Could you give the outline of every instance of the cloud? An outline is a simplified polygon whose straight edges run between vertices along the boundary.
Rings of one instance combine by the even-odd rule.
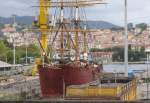
[[[103,20],[111,22],[115,24],[122,25],[124,24],[124,0],[105,0],[108,2],[107,6],[103,7],[105,6],[101,6],[94,8],[96,9],[92,8],[92,12],[88,14],[89,19]],[[143,22],[150,23],[150,15],[149,11],[150,13],[150,8],[149,3],[150,5],[150,0],[128,0],[128,22],[139,23]],[[91,17],[93,16],[94,18]],[[94,11],[95,9],[95,13]]]
[[[31,9],[31,4],[28,4],[30,3],[28,2],[32,0],[7,0],[3,1],[5,0],[0,0],[1,4],[0,2],[0,16],[7,17],[11,16],[12,14],[23,15],[29,15],[33,14],[32,9],[31,11],[32,7]]]
[[[109,4],[105,5],[98,5],[93,7],[87,8],[88,13],[87,14],[87,19],[98,20],[102,20],[111,22],[118,25],[123,25],[124,23],[124,0],[104,0]],[[21,16],[24,15],[35,15],[35,8],[30,7],[33,6],[37,0],[5,0],[0,0],[1,4],[0,5],[0,16],[5,16],[5,17],[13,15],[11,14],[16,14]],[[143,22],[150,23],[150,8],[149,3],[150,5],[150,0],[128,0],[128,22],[138,23]]]

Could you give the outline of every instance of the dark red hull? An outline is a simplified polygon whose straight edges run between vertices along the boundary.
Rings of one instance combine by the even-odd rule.
[[[63,93],[63,89],[61,88],[63,88],[63,84],[62,75],[61,76],[62,72],[62,69],[58,69],[55,67],[42,67],[42,65],[39,69],[40,83],[42,95],[45,97],[52,97],[59,96]]]
[[[60,65],[60,68],[62,69],[58,69],[57,65],[56,67],[52,66],[46,67],[39,66],[39,70],[40,82],[42,94],[45,97],[49,97],[53,96],[53,97],[57,96],[61,96],[63,93],[64,84],[65,86],[74,85],[78,85],[85,84],[91,82],[95,79],[95,75],[94,77],[95,72],[94,68],[89,66],[85,67],[82,67],[82,68],[75,65]]]
[[[65,82],[65,84],[66,86],[71,85],[79,85],[91,82],[92,80],[93,82],[93,72],[92,68],[84,67],[86,68],[81,68],[74,65],[75,66],[69,65],[64,65],[66,66],[62,66],[63,70],[63,74]]]

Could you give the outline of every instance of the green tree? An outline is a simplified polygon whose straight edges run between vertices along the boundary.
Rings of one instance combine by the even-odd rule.
[[[111,52],[109,51],[113,52],[113,53],[112,57],[113,61],[122,62],[124,61],[124,48],[122,47],[112,47],[114,48],[109,48],[101,49],[93,48],[89,51],[92,52]],[[140,51],[136,51],[131,49],[131,45],[129,45],[128,54],[128,58],[129,62],[141,61],[142,59],[146,58],[145,48],[143,46]]]
[[[5,40],[0,40],[0,60],[5,61],[7,60],[7,62],[12,64],[13,62],[13,49],[12,45],[11,45],[4,39]],[[28,49],[28,57],[35,57],[35,58],[40,56],[40,49],[34,44],[32,44],[27,47]],[[22,46],[20,47],[16,47],[16,63],[20,63],[20,58],[24,58],[26,55],[26,46]]]
[[[40,50],[38,46],[34,44],[32,44],[28,46],[28,55],[32,57],[39,57],[40,55]]]
[[[7,53],[10,49],[7,47],[6,46],[3,41],[4,40],[0,40],[0,59],[4,61],[5,61],[7,57]]]
[[[28,55],[27,53],[28,57],[32,57],[36,58],[40,56],[40,49],[38,48],[39,47],[34,44],[32,44],[27,47],[27,51]],[[25,58],[26,54],[26,46],[20,46],[22,47],[17,47],[16,53],[17,52],[19,58]]]
[[[145,30],[147,29],[147,24],[145,23],[139,23],[141,24],[137,24],[136,27],[141,29],[141,32],[139,33],[141,33]]]

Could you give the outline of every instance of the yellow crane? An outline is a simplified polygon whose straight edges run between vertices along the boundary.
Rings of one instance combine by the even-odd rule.
[[[39,27],[41,31],[41,35],[40,40],[42,50],[42,54],[43,60],[46,55],[47,47],[47,32],[43,30],[48,29],[48,21],[49,21],[47,17],[48,17],[48,8],[43,6],[46,5],[49,0],[40,0],[40,8],[39,23]]]
[[[38,65],[42,64],[41,63],[41,59],[42,59],[43,63],[45,62],[45,58],[47,54],[47,48],[48,44],[47,41],[48,43],[47,36],[47,31],[44,31],[48,29],[49,29],[48,24],[49,21],[47,17],[48,17],[48,8],[43,5],[46,5],[48,1],[51,1],[49,0],[40,0],[40,9],[39,13],[40,13],[38,17],[37,16],[38,20],[35,20],[34,23],[35,26],[39,27],[41,35],[40,33],[39,43],[41,48],[41,56],[42,58],[36,58],[34,67],[33,67],[32,71],[32,75],[35,76],[38,71]]]

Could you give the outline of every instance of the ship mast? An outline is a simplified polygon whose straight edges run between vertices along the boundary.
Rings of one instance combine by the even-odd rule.
[[[85,31],[84,34],[84,51],[83,49],[84,53],[87,53],[87,43],[88,45],[87,40],[87,35]],[[84,29],[86,32],[86,26],[85,24]]]
[[[79,22],[81,22],[79,21],[79,6],[78,5],[75,7],[75,29],[77,29],[78,30],[79,29]],[[75,35],[75,44],[76,44],[76,60],[79,60],[79,44],[78,41],[79,41],[79,35],[78,35],[78,31],[77,30]],[[77,0],[76,0],[77,3]],[[77,4],[78,4],[78,3]]]
[[[37,23],[37,30],[41,33],[39,42],[41,47],[41,55],[43,64],[48,62],[47,61],[48,41],[48,33],[52,34],[53,32],[55,35],[50,45],[53,46],[53,45],[56,40],[59,34],[60,48],[57,50],[60,52],[61,58],[63,61],[65,51],[69,51],[66,49],[74,49],[76,53],[75,54],[75,60],[80,60],[79,39],[79,33],[83,34],[84,40],[84,52],[87,52],[87,47],[86,34],[87,32],[91,32],[90,30],[86,30],[86,27],[83,29],[80,28],[80,22],[81,22],[79,14],[79,8],[81,7],[92,6],[98,4],[105,4],[103,0],[69,0],[71,1],[65,0],[56,1],[46,0],[39,0],[39,6],[34,6],[40,8],[39,10],[39,14],[38,21],[35,22],[36,25]],[[58,25],[55,27],[50,28],[49,26],[49,22],[48,13],[49,8],[60,8],[60,16]],[[68,19],[64,17],[64,8],[75,8],[75,17],[73,21],[74,28],[68,28],[68,23],[66,23],[65,19]],[[66,39],[65,34],[67,34],[67,46],[65,46],[65,44],[64,40]],[[75,36],[74,41],[71,35],[74,34],[75,34]],[[52,22],[54,22],[53,20]]]

